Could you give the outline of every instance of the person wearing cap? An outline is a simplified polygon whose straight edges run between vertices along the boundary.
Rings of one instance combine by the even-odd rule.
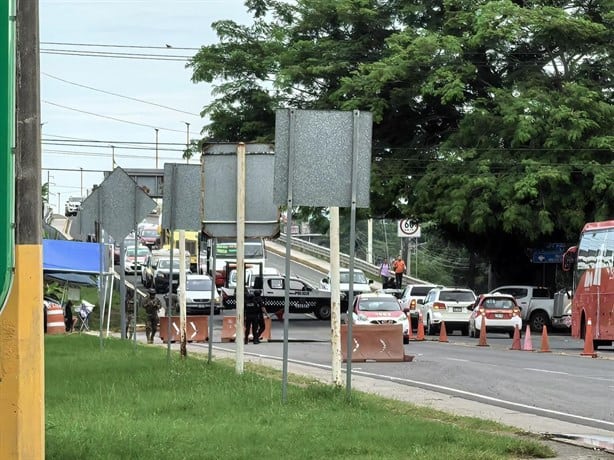
[[[143,304],[146,314],[146,335],[148,344],[153,344],[153,339],[157,330],[157,326],[159,321],[158,313],[162,306],[161,301],[156,297],[156,293],[155,289],[149,289],[149,296]]]

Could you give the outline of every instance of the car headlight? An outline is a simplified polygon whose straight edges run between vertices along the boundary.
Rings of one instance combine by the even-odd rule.
[[[186,302],[190,302],[190,303],[194,301],[191,299],[192,298],[186,297],[186,298]]]
[[[357,317],[359,321],[367,321],[367,317],[365,315],[359,314],[358,313]]]
[[[163,273],[157,273],[156,276],[158,278],[166,278],[167,275]]]

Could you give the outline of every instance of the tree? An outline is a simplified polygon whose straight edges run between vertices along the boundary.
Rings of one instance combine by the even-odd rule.
[[[613,103],[611,44],[614,32],[612,0],[437,0],[427,4],[413,0],[298,0],[292,3],[270,0],[252,0],[245,3],[255,18],[251,27],[223,21],[213,24],[221,43],[202,48],[192,61],[194,82],[221,80],[216,90],[219,97],[203,111],[212,119],[205,135],[217,140],[273,140],[275,107],[372,110],[374,117],[371,215],[391,217],[410,216],[435,223],[446,238],[464,244],[471,254],[480,254],[491,262],[502,280],[528,271],[530,249],[552,241],[572,242],[584,222],[614,216]]]

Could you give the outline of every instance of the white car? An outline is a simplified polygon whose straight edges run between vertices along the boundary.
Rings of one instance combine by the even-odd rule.
[[[150,250],[146,247],[138,247],[135,255],[135,246],[130,246],[125,249],[124,257],[125,267],[125,273],[128,274],[140,273],[148,255],[150,254]]]
[[[212,285],[211,277],[207,275],[191,274],[186,274],[186,284],[185,288],[186,304],[186,313],[190,315],[195,315],[210,314],[211,303]],[[214,296],[213,300],[214,314],[219,314],[220,310],[220,296],[214,287]],[[178,296],[183,288],[179,285],[177,292]]]
[[[367,292],[371,292],[371,286],[372,280],[367,279],[363,271],[359,269],[354,269],[353,286],[353,291],[355,295]],[[349,284],[350,272],[348,268],[340,268],[340,292],[347,294],[349,291]],[[330,285],[331,273],[329,272],[327,276],[320,281],[320,287],[321,289],[330,291]]]
[[[360,325],[401,324],[403,328],[403,337],[404,343],[409,343],[409,321],[407,315],[402,309],[398,300],[395,296],[381,292],[359,294],[354,300],[353,307],[351,314],[353,324]],[[346,314],[345,320],[347,324],[349,314]]]
[[[469,320],[469,336],[480,338],[483,319],[485,323],[485,329],[487,333],[498,332],[507,333],[511,339],[517,326],[520,331],[522,327],[521,311],[514,297],[510,295],[496,294],[485,294],[480,296],[476,302],[474,307],[470,307],[472,310]]]
[[[401,307],[409,309],[409,311],[413,327],[417,327],[419,318],[419,301],[423,301],[430,290],[438,286],[422,284],[423,285],[412,284],[405,287],[402,293],[400,300]]]
[[[469,307],[473,306],[476,299],[475,293],[469,289],[438,287],[430,290],[420,307],[422,311],[423,323],[426,333],[431,335],[439,333],[442,322],[445,322],[446,332],[449,333],[455,330],[460,330],[463,335],[468,335],[469,331],[469,318],[471,311]]]

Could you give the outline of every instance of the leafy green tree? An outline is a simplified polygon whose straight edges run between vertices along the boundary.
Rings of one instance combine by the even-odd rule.
[[[429,3],[415,0],[299,0],[290,3],[272,0],[247,0],[246,7],[255,15],[253,25],[245,26],[224,20],[213,24],[221,43],[201,48],[191,63],[194,81],[216,82],[217,99],[202,112],[211,119],[204,140],[259,141],[274,139],[274,108],[370,110],[374,115],[371,216],[411,217],[433,222],[446,240],[463,243],[472,261],[479,254],[492,263],[494,271],[503,281],[528,274],[530,249],[553,241],[573,242],[585,221],[614,217],[614,199],[612,51],[614,16],[613,0],[435,0]],[[322,212],[309,210],[314,220],[325,226]]]

